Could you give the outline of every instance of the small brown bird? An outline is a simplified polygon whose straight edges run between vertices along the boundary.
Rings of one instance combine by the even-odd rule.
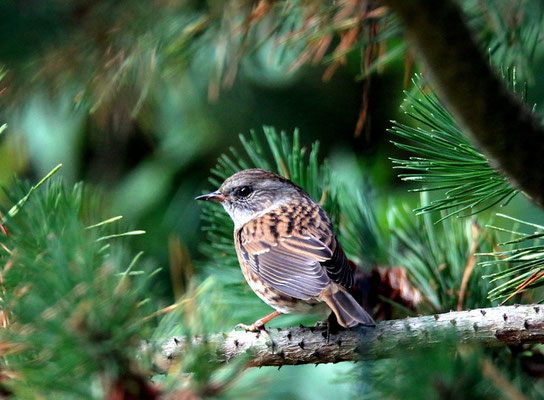
[[[237,326],[253,331],[264,329],[264,324],[282,313],[320,314],[332,310],[341,326],[348,328],[360,324],[373,327],[374,321],[347,291],[353,284],[353,275],[344,252],[338,242],[328,215],[304,190],[284,177],[263,169],[246,169],[227,178],[217,191],[199,197],[195,199],[220,202],[234,222],[234,239],[241,270],[251,288],[264,302],[277,310],[249,326],[241,324]]]

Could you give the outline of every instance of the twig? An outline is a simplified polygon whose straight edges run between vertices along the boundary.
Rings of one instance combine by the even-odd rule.
[[[463,305],[469,280],[475,265],[475,257],[478,245],[478,235],[479,231],[476,222],[472,222],[471,226],[472,230],[472,244],[469,256],[463,275],[459,293],[458,305],[457,306],[457,311],[463,311]]]
[[[394,355],[399,348],[415,348],[441,342],[451,335],[455,335],[460,343],[479,343],[486,346],[496,346],[527,343],[544,343],[544,306],[532,305],[519,305],[457,312],[379,322],[376,327],[342,331],[327,337],[326,327],[302,327],[268,329],[268,335],[241,331],[234,331],[193,338],[193,343],[207,342],[219,346],[221,360],[227,361],[244,354],[250,354],[249,366],[253,367],[327,363],[384,358]],[[175,337],[168,340],[162,349],[162,356],[170,361],[182,355],[187,343],[185,337]]]
[[[530,285],[539,279],[544,276],[544,271],[537,270],[526,280],[517,286],[514,292],[507,297],[507,298],[500,303],[501,306],[512,298],[517,294],[521,292]]]

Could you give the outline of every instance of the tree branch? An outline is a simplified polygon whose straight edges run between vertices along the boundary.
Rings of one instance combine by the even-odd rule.
[[[525,192],[540,206],[544,205],[544,128],[539,118],[516,96],[509,91],[491,67],[473,39],[457,5],[451,0],[436,1],[432,0],[380,0],[400,17],[411,40],[424,62],[441,98],[447,105],[465,131],[471,134],[473,139],[490,160],[510,177],[514,185]]]
[[[331,335],[327,341],[326,327],[303,327],[268,329],[268,335],[241,331],[234,331],[192,339],[196,343],[205,341],[218,345],[223,362],[244,354],[250,354],[249,366],[255,367],[326,363],[391,357],[402,346],[412,348],[438,343],[453,335],[462,343],[479,343],[486,346],[496,346],[526,343],[544,343],[544,307],[536,305],[524,305],[491,308],[456,312],[381,322],[374,328],[342,331]],[[169,360],[182,356],[186,343],[184,337],[175,337],[168,340],[162,349],[164,357]]]

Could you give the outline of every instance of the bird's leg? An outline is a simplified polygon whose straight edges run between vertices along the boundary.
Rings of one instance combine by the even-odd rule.
[[[326,338],[328,344],[331,335],[338,333],[341,330],[345,329],[338,322],[335,314],[331,313],[327,319],[323,321],[318,321],[318,323],[321,322],[325,322],[327,330],[327,334]]]
[[[235,329],[238,328],[244,329],[246,331],[257,332],[262,331],[266,331],[265,326],[266,322],[267,323],[274,318],[282,314],[282,313],[278,311],[274,311],[266,316],[254,322],[253,324],[249,325],[244,324],[240,323],[235,326]]]

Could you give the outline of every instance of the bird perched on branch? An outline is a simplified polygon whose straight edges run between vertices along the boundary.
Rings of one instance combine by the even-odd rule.
[[[275,173],[260,169],[246,169],[227,178],[217,191],[197,197],[197,200],[215,201],[221,203],[234,222],[234,239],[241,270],[251,288],[264,302],[273,307],[276,311],[250,325],[239,324],[238,326],[251,331],[264,330],[264,325],[273,318],[284,313],[319,314],[332,311],[341,326],[348,328],[358,325],[374,326],[374,321],[347,291],[353,284],[353,274],[345,254],[337,240],[329,217],[319,204],[313,201],[304,190],[287,179]]]

